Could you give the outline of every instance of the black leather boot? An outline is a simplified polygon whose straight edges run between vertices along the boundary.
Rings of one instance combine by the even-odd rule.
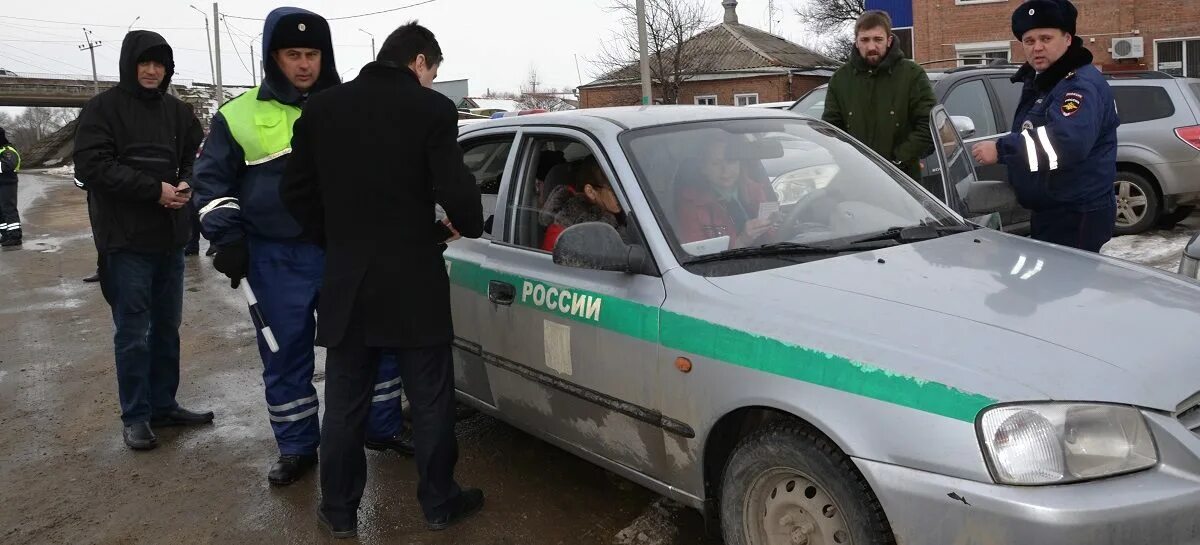
[[[310,470],[317,465],[318,457],[315,453],[308,455],[281,455],[272,467],[268,474],[268,481],[274,485],[287,485],[292,483],[299,479]]]
[[[136,450],[150,450],[157,447],[157,439],[148,422],[140,422],[123,427],[123,438],[126,445],[130,448]]]
[[[413,456],[415,451],[411,431],[406,429],[399,434],[389,438],[377,440],[368,439],[365,443],[366,448],[370,450],[381,451],[391,450],[405,456]]]

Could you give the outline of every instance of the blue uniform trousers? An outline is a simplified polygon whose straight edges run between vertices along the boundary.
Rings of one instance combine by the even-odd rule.
[[[318,295],[324,269],[324,251],[317,246],[299,241],[283,241],[252,237],[248,239],[250,258],[248,278],[258,300],[258,307],[280,346],[278,352],[271,353],[260,331],[257,336],[260,354],[264,364],[263,377],[270,421],[281,455],[316,454],[319,445],[318,398],[312,382],[315,368],[314,344]],[[399,367],[395,357],[383,356],[374,383],[367,439],[385,439],[398,434],[403,427],[400,403],[401,387]]]

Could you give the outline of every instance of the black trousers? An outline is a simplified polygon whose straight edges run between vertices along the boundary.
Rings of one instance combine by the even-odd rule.
[[[361,321],[351,321],[340,345],[328,349],[325,382],[326,394],[320,446],[321,511],[334,523],[355,521],[366,482],[366,462],[364,450],[367,421],[376,381],[377,366],[383,352],[394,354],[398,361],[403,387],[411,407],[416,462],[419,478],[417,498],[428,520],[447,514],[462,491],[452,476],[458,455],[457,441],[454,433],[455,411],[454,374],[450,344],[419,348],[374,348],[365,346],[365,329]]]
[[[18,187],[17,183],[0,183],[0,230],[4,230],[6,235],[14,234],[21,228],[18,210]]]
[[[1078,212],[1058,210],[1054,211],[1033,211],[1031,219],[1031,238],[1043,241],[1097,253],[1113,236],[1116,213],[1115,202],[1113,206],[1087,212]]]

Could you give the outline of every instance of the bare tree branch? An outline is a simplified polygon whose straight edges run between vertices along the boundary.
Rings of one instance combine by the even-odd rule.
[[[850,23],[854,22],[865,10],[865,0],[803,0],[802,4],[794,8],[794,13],[800,19],[801,24],[819,34],[823,34],[843,30]]]
[[[647,54],[649,58],[651,81],[663,103],[670,104],[677,103],[680,89],[685,82],[697,75],[711,69],[714,56],[709,52],[698,51],[697,47],[688,41],[711,25],[712,19],[706,8],[708,3],[701,0],[646,0]],[[591,62],[596,71],[595,78],[603,80],[636,80],[640,77],[636,1],[632,0],[617,0],[606,9],[619,15],[620,27],[608,42],[602,42],[601,51]],[[635,89],[630,93],[635,104],[641,93]]]

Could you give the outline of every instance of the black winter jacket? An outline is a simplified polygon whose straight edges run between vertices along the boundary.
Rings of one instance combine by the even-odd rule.
[[[134,30],[125,36],[120,56],[120,81],[118,85],[92,98],[82,110],[76,135],[74,154],[76,177],[88,189],[89,212],[97,250],[102,253],[123,250],[146,252],[165,251],[184,246],[189,241],[191,230],[188,207],[174,211],[159,205],[162,181],[174,185],[190,179],[196,152],[203,138],[203,129],[189,106],[173,96],[166,94],[174,68],[170,46],[158,33]],[[158,89],[142,88],[137,79],[137,60],[145,51],[157,47],[166,48],[166,76]]]
[[[483,233],[481,194],[471,174],[466,170],[457,140],[457,113],[452,102],[436,91],[422,87],[409,68],[378,60],[363,67],[355,80],[314,95],[294,126],[292,150],[281,187],[281,199],[309,237],[323,242],[327,253],[320,301],[317,345],[338,347],[351,323],[365,322],[366,345],[378,347],[422,347],[450,343],[453,338],[447,268],[442,256],[448,234],[435,220],[435,203],[443,206],[448,218],[464,237],[477,238]]]

